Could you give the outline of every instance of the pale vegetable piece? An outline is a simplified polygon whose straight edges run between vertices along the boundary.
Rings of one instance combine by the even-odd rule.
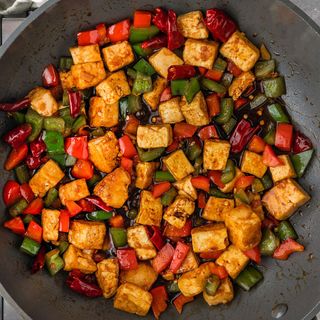
[[[59,237],[59,223],[60,211],[58,210],[42,209],[41,219],[41,223],[43,230],[43,240],[47,242],[52,241],[57,241]]]
[[[139,125],[137,131],[137,141],[138,147],[146,149],[151,148],[168,147],[172,142],[172,127],[168,124],[164,124],[162,125]]]
[[[252,84],[255,79],[255,78],[254,74],[250,71],[246,72],[242,72],[238,77],[234,78],[231,84],[228,89],[229,96],[231,96],[232,97],[234,101],[238,99],[247,88]]]
[[[57,102],[53,96],[50,90],[41,87],[37,87],[31,91],[28,95],[28,96],[30,100],[31,108],[41,115],[46,117],[51,116],[57,112],[59,107]]]
[[[209,37],[209,33],[204,21],[204,19],[201,11],[192,11],[185,14],[181,15],[177,17],[177,23],[178,29],[183,36],[187,38],[198,39],[205,39]]]
[[[143,98],[148,105],[149,105],[152,110],[157,110],[158,104],[159,106],[160,98],[162,93],[166,87],[167,83],[167,80],[163,78],[158,76],[156,80],[154,81],[152,90],[143,94]]]
[[[93,44],[91,45],[83,46],[73,47],[69,49],[73,60],[74,65],[79,64],[93,62],[97,62],[102,61],[99,46],[98,44]]]
[[[158,162],[138,162],[136,166],[136,175],[135,186],[140,189],[145,189],[149,187],[151,185],[152,181],[155,171],[158,166]]]
[[[284,179],[297,177],[296,176],[295,170],[289,156],[287,155],[281,155],[277,157],[282,161],[283,164],[275,167],[270,167],[270,171],[272,178],[273,182],[275,183]]]
[[[234,207],[234,199],[219,198],[212,196],[210,196],[207,202],[203,212],[202,214],[202,218],[212,221],[218,221],[223,222],[225,219],[225,213]]]
[[[234,292],[232,283],[229,278],[221,279],[221,283],[215,294],[212,296],[208,294],[204,289],[203,293],[203,297],[209,306],[222,304],[226,304],[232,301],[234,296]]]
[[[177,181],[173,184],[174,186],[178,191],[178,193],[179,195],[187,197],[194,201],[195,200],[197,199],[197,191],[195,187],[193,186],[191,181],[192,177],[190,174],[189,176]]]
[[[90,195],[90,193],[88,189],[87,184],[85,179],[78,179],[70,182],[66,184],[60,186],[59,191],[59,197],[60,199],[62,204],[65,205],[67,200],[68,201],[77,201],[82,199]]]
[[[108,127],[112,127],[117,125],[118,124],[119,112],[119,104],[120,103],[116,102],[112,104],[106,104],[102,98],[100,97],[92,97],[90,100],[89,114],[90,122],[90,126],[93,127],[101,127],[99,126]]]
[[[164,102],[160,103],[159,108],[159,113],[163,123],[176,123],[180,122],[184,120],[184,117],[181,111],[180,106],[180,97],[175,97],[171,99]]]
[[[226,166],[229,155],[230,149],[231,147],[229,142],[225,140],[216,140],[208,139],[204,141],[203,158],[203,163],[204,169],[209,170],[224,170]]]
[[[99,285],[103,292],[103,296],[107,299],[113,296],[116,292],[118,287],[119,267],[118,259],[116,258],[108,258],[110,259],[105,259],[98,263],[97,266],[96,277]]]
[[[262,178],[266,172],[268,168],[262,161],[262,156],[256,153],[246,150],[243,155],[241,163],[241,171],[245,173],[251,174],[259,178]]]

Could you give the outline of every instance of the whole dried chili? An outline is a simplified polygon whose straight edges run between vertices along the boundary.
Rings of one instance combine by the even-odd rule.
[[[22,99],[13,103],[0,103],[0,111],[11,112],[19,111],[28,108],[30,105],[30,101],[29,97],[26,97]]]
[[[33,274],[44,268],[45,262],[45,257],[46,251],[44,246],[41,246],[41,247],[37,255],[34,260],[32,265],[31,272]]]
[[[8,143],[11,147],[16,148],[25,142],[29,135],[31,134],[32,130],[32,126],[28,123],[24,123],[6,133],[3,138],[4,142]]]
[[[99,197],[95,196],[90,196],[85,198],[85,200],[86,200],[99,208],[107,212],[112,211],[112,207],[106,205]]]
[[[167,80],[172,81],[170,80],[184,79],[191,78],[195,76],[196,72],[194,66],[190,65],[174,65],[169,67],[168,72]]]
[[[42,164],[41,159],[40,157],[36,157],[31,155],[30,153],[26,158],[25,160],[26,164],[30,170],[32,170],[36,169]]]
[[[167,35],[164,34],[153,37],[152,39],[143,41],[141,45],[141,48],[144,49],[159,49],[163,47],[166,47],[168,42],[168,38]]]
[[[166,12],[166,11],[159,7],[155,9],[155,13],[153,17],[152,22],[155,26],[157,26],[159,30],[165,33],[167,32],[167,26],[168,16]]]
[[[42,138],[40,135],[38,138],[30,143],[30,150],[33,157],[39,157],[42,153],[46,151],[46,145],[42,139]]]
[[[162,236],[160,228],[156,226],[150,226],[149,230],[148,228],[149,233],[149,237],[154,246],[159,250],[165,245],[165,242]]]
[[[182,35],[178,30],[177,23],[177,19],[176,14],[173,10],[169,9],[168,12],[167,32],[168,38],[168,49],[173,50],[177,49],[183,45],[185,41],[184,37]]]
[[[70,109],[71,116],[74,118],[78,116],[80,113],[82,99],[82,95],[81,92],[77,91],[76,92],[69,90],[68,89],[68,94]]]

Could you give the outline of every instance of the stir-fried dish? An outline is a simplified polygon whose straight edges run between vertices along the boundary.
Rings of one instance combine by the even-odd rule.
[[[33,257],[32,274],[44,268],[53,276],[62,270],[66,271],[66,286],[78,293],[92,298],[102,296],[113,301],[115,308],[144,317],[151,308],[157,320],[171,301],[180,314],[184,304],[201,294],[209,306],[230,303],[234,296],[233,285],[248,291],[264,278],[260,270],[261,255],[284,261],[292,253],[305,250],[288,218],[311,198],[295,179],[303,175],[312,157],[313,149],[311,140],[293,126],[281,96],[286,93],[284,77],[277,72],[275,61],[264,44],[254,45],[228,15],[220,10],[195,11],[177,16],[174,11],[157,8],[154,12],[136,11],[132,20],[127,19],[111,25],[100,24],[94,29],[77,33],[77,46],[70,47],[71,57],[61,57],[58,67],[48,64],[42,75],[42,86],[36,87],[23,99],[13,103],[0,103],[0,109],[16,120],[16,126],[4,135],[3,140],[12,148],[5,162],[5,170],[12,171],[16,179],[7,181],[3,189],[3,199],[8,209],[8,218],[3,226],[22,237],[20,250]]]

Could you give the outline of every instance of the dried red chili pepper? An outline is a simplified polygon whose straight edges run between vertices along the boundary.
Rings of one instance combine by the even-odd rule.
[[[42,153],[46,151],[46,146],[40,135],[38,138],[30,143],[30,150],[33,157],[39,157]]]
[[[27,97],[24,98],[13,103],[0,103],[0,111],[11,112],[19,111],[28,108],[30,105],[30,99]]]
[[[177,49],[183,45],[185,41],[184,37],[182,35],[178,30],[176,13],[171,9],[169,9],[168,12],[167,30],[168,40],[168,49],[173,50]]]
[[[26,164],[30,170],[33,170],[38,168],[42,163],[41,158],[39,157],[35,157],[30,154],[26,157],[27,158],[25,160]]]
[[[77,91],[76,92],[69,90],[68,89],[68,94],[70,109],[71,116],[74,118],[78,116],[80,113],[81,106],[82,96],[81,92]]]
[[[46,251],[44,246],[41,246],[41,247],[36,257],[33,262],[31,270],[32,275],[40,270],[42,270],[45,264],[45,257]]]
[[[190,65],[174,65],[169,67],[168,72],[167,80],[172,81],[170,80],[184,79],[191,78],[195,76],[196,72],[194,66]]]
[[[94,205],[103,210],[108,212],[113,210],[112,207],[106,205],[99,197],[95,196],[88,196],[90,197],[86,197],[85,199]]]
[[[49,64],[44,70],[42,74],[42,82],[45,87],[54,87],[58,85],[59,83],[59,74],[57,70],[53,64]]]
[[[159,49],[163,47],[166,47],[168,42],[168,37],[165,35],[163,34],[158,36],[151,38],[153,39],[143,41],[141,45],[141,48],[144,49]]]
[[[28,123],[24,123],[11,130],[4,135],[3,140],[4,142],[8,143],[11,147],[16,148],[23,144],[31,133],[32,131],[32,126]]]
[[[149,233],[149,237],[151,241],[158,250],[160,250],[165,244],[165,242],[163,238],[159,227],[155,226],[150,226],[150,228],[148,228]]]
[[[294,132],[294,134],[292,146],[292,152],[295,154],[312,149],[313,147],[311,140],[298,130]]]
[[[154,10],[155,12],[154,17],[153,15],[152,23],[156,26],[157,26],[159,30],[165,33],[167,32],[167,26],[168,16],[166,12],[166,11],[159,7]]]

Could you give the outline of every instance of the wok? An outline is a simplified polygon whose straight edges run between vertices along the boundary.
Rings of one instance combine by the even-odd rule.
[[[60,55],[68,55],[68,47],[74,44],[76,32],[103,21],[109,24],[131,15],[135,9],[151,9],[155,6],[171,7],[179,13],[201,8],[217,7],[227,10],[238,22],[240,26],[256,44],[265,43],[279,63],[279,71],[285,75],[288,92],[285,98],[294,122],[311,138],[316,149],[320,151],[319,106],[320,65],[319,61],[320,45],[320,29],[298,9],[286,0],[198,1],[124,0],[52,0],[31,15],[4,45],[0,50],[0,101],[13,100],[23,96],[32,88],[39,83],[42,70],[45,65],[52,62],[56,63]],[[311,319],[320,308],[320,278],[318,274],[320,270],[319,248],[320,238],[319,228],[320,224],[319,205],[320,192],[318,151],[308,171],[300,183],[312,194],[312,201],[295,214],[292,220],[303,244],[306,246],[306,251],[292,256],[288,261],[279,262],[272,259],[264,259],[261,268],[264,274],[264,281],[248,293],[236,288],[236,297],[230,305],[209,308],[200,297],[185,307],[181,319],[244,319],[249,320],[272,319],[272,309],[279,304],[287,304],[288,310],[281,319]],[[17,250],[21,239],[0,227],[0,244],[1,270],[0,274],[1,294],[12,303],[26,319],[94,319],[136,319],[139,318],[113,309],[111,300],[100,299],[90,300],[72,292],[62,284],[66,275],[62,273],[52,279],[45,271],[32,275],[29,270],[31,259]],[[0,135],[13,126],[5,114],[0,114]],[[170,307],[162,319],[178,319],[175,309]],[[1,144],[1,169],[9,148]],[[10,176],[8,172],[1,170],[0,188]],[[1,202],[1,225],[4,219],[5,205]]]

